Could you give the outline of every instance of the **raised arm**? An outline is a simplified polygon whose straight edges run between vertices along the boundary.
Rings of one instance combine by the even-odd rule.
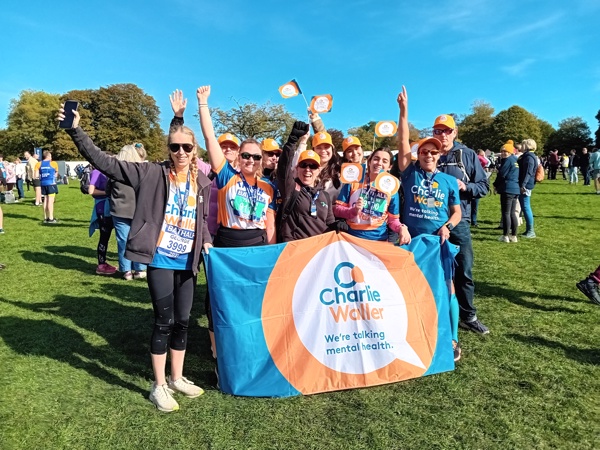
[[[411,157],[409,137],[408,114],[408,98],[405,86],[402,86],[402,90],[399,94],[397,100],[400,110],[398,128],[398,165],[400,172],[405,171],[411,163]]]
[[[282,149],[282,153],[280,156],[277,167],[277,175],[278,185],[284,204],[287,196],[289,196],[293,190],[295,185],[293,169],[296,167],[292,165],[297,161],[297,157],[294,157],[294,152],[298,143],[309,130],[309,125],[304,122],[296,121],[293,126],[289,136]]]
[[[212,170],[216,172],[222,165],[225,159],[224,155],[216,138],[210,113],[208,106],[208,101],[211,91],[211,86],[202,86],[197,89],[197,94],[199,113],[200,123],[206,146]]]

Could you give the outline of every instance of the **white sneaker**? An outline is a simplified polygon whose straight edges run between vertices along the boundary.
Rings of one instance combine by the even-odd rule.
[[[192,382],[183,376],[179,379],[174,381],[168,378],[168,385],[171,390],[176,391],[183,394],[189,398],[194,398],[204,394],[204,390],[196,385]]]
[[[509,243],[510,241],[508,236],[504,236],[504,235],[498,238],[499,241],[505,243]]]
[[[172,396],[172,392],[169,388],[167,384],[159,385],[153,384],[153,386],[149,396],[149,400],[156,406],[158,410],[165,412],[170,412],[179,410],[179,405],[176,401]]]
[[[518,242],[517,236],[516,235],[512,235],[510,236],[509,237],[509,242],[514,243]]]

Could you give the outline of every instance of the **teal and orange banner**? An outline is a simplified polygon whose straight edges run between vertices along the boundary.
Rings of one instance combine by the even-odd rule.
[[[446,242],[442,247],[438,236],[416,237],[409,246],[399,247],[386,242],[370,241],[334,232],[289,243],[258,247],[213,249],[205,256],[216,339],[220,388],[227,393],[244,396],[282,397],[380,385],[453,370],[454,366],[449,315],[449,290],[455,247]]]

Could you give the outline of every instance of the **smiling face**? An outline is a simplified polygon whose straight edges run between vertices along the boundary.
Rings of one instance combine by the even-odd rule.
[[[263,157],[262,161],[263,167],[264,169],[268,169],[273,170],[276,168],[280,153],[281,152],[273,151],[263,151],[262,153]]]
[[[231,163],[237,159],[239,152],[239,146],[235,143],[231,141],[223,141],[220,145],[224,155],[225,159],[230,163]]]
[[[321,172],[321,168],[317,162],[312,160],[305,160],[296,165],[296,170],[298,178],[303,184],[307,186],[314,187],[317,181],[318,176]]]
[[[179,172],[188,170],[191,163],[192,159],[196,157],[196,143],[193,134],[187,133],[180,129],[170,134],[168,140],[169,146],[179,144],[178,150],[174,152],[170,150],[170,158],[176,171]],[[192,151],[188,153],[184,150],[184,146],[188,148],[192,145]]]
[[[347,161],[351,163],[361,163],[363,158],[363,150],[361,146],[357,145],[352,145],[348,147],[344,153],[344,155]]]
[[[240,149],[238,158],[237,159],[240,170],[244,176],[252,178],[255,177],[258,170],[261,166],[262,155],[262,151],[257,143],[243,143]]]
[[[388,152],[383,150],[377,150],[370,156],[368,164],[369,168],[369,176],[371,180],[374,180],[381,171],[388,171],[391,166],[391,160],[390,156]]]
[[[436,169],[437,165],[440,155],[439,151],[433,143],[427,143],[423,144],[418,151],[418,159],[420,167],[426,172],[432,172]]]
[[[324,143],[317,145],[313,150],[320,156],[321,167],[325,166],[331,159],[333,155],[333,146],[329,144]]]

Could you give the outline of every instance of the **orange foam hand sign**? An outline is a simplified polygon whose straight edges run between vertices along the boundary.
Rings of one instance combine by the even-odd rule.
[[[301,89],[299,87],[298,83],[294,79],[289,82],[279,87],[279,91],[282,97],[285,98],[289,98],[294,97],[302,93]]]
[[[393,121],[381,121],[376,124],[375,128],[375,132],[378,137],[389,137],[395,135],[397,130],[397,124]]]
[[[329,112],[332,108],[333,103],[333,99],[332,95],[328,94],[313,96],[311,100],[310,107],[311,111],[314,113],[320,114]]]

